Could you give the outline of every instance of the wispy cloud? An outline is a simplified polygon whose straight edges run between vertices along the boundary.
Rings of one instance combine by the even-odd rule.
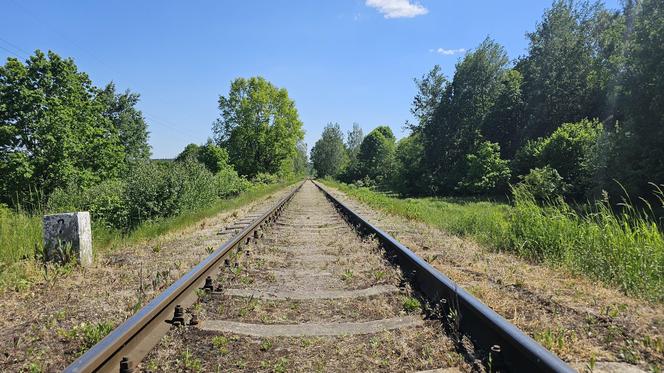
[[[409,0],[366,0],[366,5],[375,8],[388,19],[395,18],[410,18],[422,15],[427,14],[428,10],[420,4]]]
[[[464,48],[454,49],[450,49],[438,48],[436,49],[430,49],[429,52],[434,52],[438,54],[445,55],[449,55],[462,54],[468,51]]]

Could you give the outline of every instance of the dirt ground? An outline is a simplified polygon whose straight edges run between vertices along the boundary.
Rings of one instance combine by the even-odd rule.
[[[589,370],[626,371],[631,369],[661,372],[664,367],[664,306],[629,297],[616,290],[562,269],[529,263],[513,255],[486,250],[472,240],[457,237],[427,225],[377,211],[347,196],[342,192],[330,187],[325,188],[361,215],[392,235],[439,270],[477,297],[483,302],[580,371]]]
[[[27,291],[0,293],[0,306],[3,315],[0,319],[0,371],[7,372],[30,371],[60,371],[93,344],[208,255],[235,232],[234,228],[240,226],[271,206],[288,192],[288,188],[237,209],[218,214],[184,230],[167,234],[155,239],[131,246],[123,247],[98,256],[93,266],[88,268],[75,268],[68,273],[51,273]]]
[[[337,213],[321,192],[308,181],[295,196],[276,223],[257,241],[246,247],[221,270],[214,284],[222,290],[201,297],[189,312],[197,315],[198,326],[175,327],[143,361],[142,367],[155,371],[257,371],[274,372],[297,371],[353,372],[372,371],[394,372],[442,369],[446,372],[468,371],[477,368],[478,363],[470,355],[460,353],[437,321],[426,319],[415,295],[404,282],[400,273],[383,258],[382,251],[376,242],[359,237]]]

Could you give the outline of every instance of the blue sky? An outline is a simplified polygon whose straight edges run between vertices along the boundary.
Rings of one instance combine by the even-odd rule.
[[[0,26],[0,57],[17,56],[24,59],[36,49],[51,50],[70,58],[100,86],[113,80],[120,90],[130,89],[141,94],[140,107],[150,126],[150,141],[155,159],[176,156],[189,143],[201,143],[211,136],[211,124],[218,115],[217,102],[219,94],[227,93],[230,81],[236,77],[263,76],[278,86],[287,88],[298,109],[306,131],[305,140],[311,149],[327,122],[338,122],[346,131],[357,121],[367,133],[377,125],[388,124],[400,138],[404,122],[410,118],[410,103],[415,91],[413,80],[438,63],[449,77],[458,59],[488,36],[503,44],[512,59],[524,54],[527,46],[525,33],[534,29],[544,10],[551,5],[551,0],[423,0],[415,2],[406,0],[250,1],[46,1],[2,0],[2,22]],[[618,0],[607,0],[607,7],[616,8]]]

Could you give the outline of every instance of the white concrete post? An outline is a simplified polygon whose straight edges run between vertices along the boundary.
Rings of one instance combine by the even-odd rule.
[[[74,258],[83,266],[87,266],[91,265],[93,261],[91,223],[89,212],[74,212],[49,215],[43,216],[44,250],[45,260],[50,261],[65,262]]]

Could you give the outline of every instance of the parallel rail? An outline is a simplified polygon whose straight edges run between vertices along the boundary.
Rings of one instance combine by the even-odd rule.
[[[223,259],[229,255],[233,250],[248,242],[265,224],[276,219],[293,196],[302,187],[301,183],[269,210],[256,219],[235,236],[223,244],[214,252],[131,317],[124,322],[103,339],[65,369],[65,372],[116,372],[121,371],[121,360],[126,359],[124,364],[141,361],[168,331],[171,325],[166,322],[173,316],[176,305],[186,308],[194,303],[197,296],[195,291],[203,286],[207,277],[213,275],[214,271],[223,265]]]
[[[425,296],[430,303],[438,306],[445,316],[454,315],[455,331],[470,338],[476,347],[490,353],[492,370],[499,371],[574,372],[568,365],[434,268],[388,234],[370,223],[332,195],[318,183],[313,182],[347,220],[365,233],[375,236],[421,293]],[[104,372],[131,371],[131,362],[140,362],[168,331],[171,327],[166,321],[171,318],[177,304],[185,308],[196,302],[196,290],[204,285],[205,279],[223,264],[224,260],[234,249],[238,250],[252,238],[257,236],[260,229],[277,218],[294,195],[301,188],[300,184],[268,211],[256,219],[235,236],[221,245],[218,249],[89,350],[66,368],[64,372]]]
[[[409,275],[410,279],[431,303],[439,306],[445,316],[453,315],[455,327],[459,333],[470,338],[476,346],[489,352],[493,358],[492,370],[520,372],[575,372],[571,367],[523,332],[437,270],[390,235],[373,225],[331,194],[318,183],[314,183],[346,218],[349,222],[369,235],[374,235],[388,252],[394,255],[397,263],[403,272]]]

